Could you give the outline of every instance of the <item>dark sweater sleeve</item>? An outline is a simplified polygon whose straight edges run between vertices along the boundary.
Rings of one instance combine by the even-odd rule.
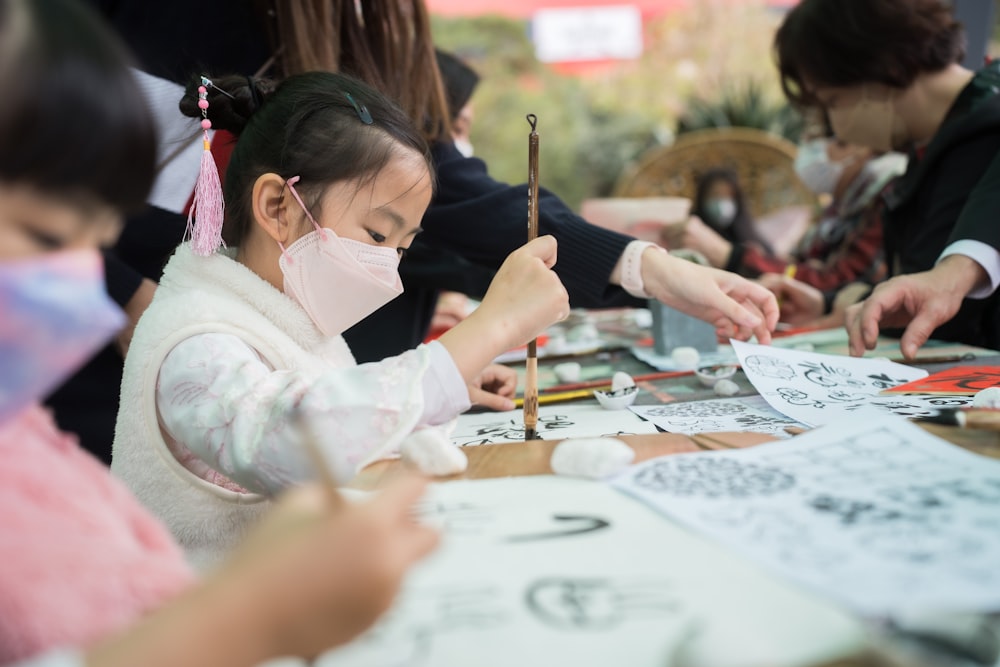
[[[452,251],[471,261],[496,269],[510,253],[525,243],[527,229],[527,185],[512,186],[492,180],[482,159],[464,157],[449,143],[438,143],[431,149],[437,171],[437,193],[423,220],[424,241]],[[553,235],[559,243],[558,258],[555,270],[567,288],[572,306],[594,308],[643,304],[619,287],[608,284],[609,276],[632,238],[591,224],[574,214],[558,197],[542,189],[539,196],[539,233]]]
[[[996,156],[992,161],[980,180],[968,197],[949,238],[949,244],[961,240],[973,240],[985,243],[1000,251],[1000,224],[996,221],[1000,211],[1000,155]]]
[[[997,152],[1000,148],[1000,132],[976,137],[957,146],[942,158],[937,168],[937,177],[926,181],[922,195],[929,206],[924,215],[924,223],[916,228],[903,222],[897,234],[899,264],[898,273],[903,274],[929,270],[949,243],[960,239],[979,240],[1000,249],[995,213],[989,213],[986,207],[997,195],[990,192],[986,176],[1000,176],[1000,169],[995,170]]]
[[[124,308],[138,289],[143,279],[143,275],[125,263],[112,252],[104,251],[103,253],[106,289],[109,295],[120,307]]]

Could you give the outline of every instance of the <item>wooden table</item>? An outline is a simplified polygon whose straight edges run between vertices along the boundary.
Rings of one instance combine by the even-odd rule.
[[[462,450],[468,455],[469,467],[464,473],[439,479],[443,481],[458,479],[483,479],[500,477],[553,474],[549,462],[553,450],[560,440],[534,440],[530,441],[467,447]],[[667,454],[747,447],[775,440],[768,435],[755,433],[716,433],[691,436],[667,433],[623,436],[619,437],[636,451],[636,463]],[[930,433],[976,453],[1000,459],[1000,433],[929,424],[920,425]],[[399,473],[401,466],[399,460],[377,462],[361,471],[349,485],[353,488],[369,490],[378,488],[387,480]]]

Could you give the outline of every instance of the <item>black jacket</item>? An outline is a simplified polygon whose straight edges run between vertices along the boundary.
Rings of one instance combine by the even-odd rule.
[[[890,272],[895,275],[926,271],[932,268],[942,251],[952,242],[964,239],[980,241],[1000,250],[1000,94],[1000,63],[995,63],[978,72],[958,97],[935,136],[922,153],[912,151],[907,171],[885,195],[886,206],[884,223],[886,256]],[[1000,294],[999,290],[987,299],[964,299],[957,316],[933,332],[933,338],[1000,349]]]

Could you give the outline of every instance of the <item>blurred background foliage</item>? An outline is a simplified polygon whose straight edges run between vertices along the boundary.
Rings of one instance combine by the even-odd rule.
[[[703,0],[645,23],[643,55],[639,59],[591,67],[581,73],[565,74],[535,59],[527,22],[492,16],[459,19],[434,17],[433,29],[436,45],[459,55],[480,73],[482,80],[474,96],[475,116],[472,137],[477,154],[486,160],[495,179],[513,183],[525,182],[527,172],[527,112],[539,116],[540,153],[540,182],[576,208],[585,197],[608,196],[622,170],[648,148],[672,142],[677,133],[702,127],[748,125],[796,139],[801,122],[782,98],[771,55],[771,41],[783,13],[752,2],[737,6],[714,0]]]
[[[797,143],[803,129],[804,119],[800,112],[784,102],[776,102],[768,98],[764,85],[758,80],[749,79],[745,82],[735,83],[730,82],[723,86],[716,97],[710,98],[695,97],[689,100],[686,108],[677,122],[677,134],[700,129],[716,127],[748,127],[763,130],[783,137]]]

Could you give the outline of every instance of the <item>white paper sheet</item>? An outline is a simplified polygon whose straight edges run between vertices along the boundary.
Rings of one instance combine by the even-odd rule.
[[[777,572],[840,601],[863,614],[877,616],[921,610],[944,611],[1000,611],[1000,463],[962,450],[895,416],[883,416],[870,421],[848,420],[785,441],[742,450],[685,454],[659,458],[636,466],[612,481],[613,485]]]
[[[735,398],[713,399],[695,401],[675,402],[659,405],[631,406],[632,412],[651,422],[664,431],[691,435],[705,432],[738,431],[764,433],[781,438],[792,437],[784,429],[788,427],[802,427],[802,424],[777,412],[762,398],[758,396]]]
[[[649,434],[658,432],[653,424],[641,419],[627,410],[607,411],[595,403],[540,406],[537,430],[539,439],[550,440],[581,437],[596,437],[607,435]],[[524,440],[523,410],[501,413],[493,412],[460,415],[451,437],[452,442],[459,446],[468,446]]]
[[[733,339],[732,344],[744,373],[760,394],[777,411],[796,420],[813,426],[842,421],[846,418],[853,420],[876,416],[891,412],[898,399],[886,402],[875,400],[881,390],[927,376],[924,370],[888,361],[799,351],[745,343]]]
[[[347,647],[320,658],[315,667],[490,667],[572,665],[576,667],[665,667],[669,665],[716,667],[822,664],[856,653],[864,640],[856,622],[838,610],[763,573],[759,569],[662,518],[643,505],[600,483],[543,476],[435,484],[422,514],[445,531],[441,549],[408,577],[397,603],[372,631]]]
[[[796,349],[804,346],[810,349],[816,345],[826,345],[847,344],[848,339],[846,329],[840,327],[833,329],[823,330],[782,337],[774,339],[771,345],[777,348]],[[652,347],[644,347],[634,346],[630,350],[635,357],[661,371],[672,371],[681,370],[670,355],[658,355]],[[727,344],[718,345],[716,352],[700,354],[699,366],[738,363],[738,359],[731,345]],[[756,343],[756,338],[752,337],[749,342]]]

